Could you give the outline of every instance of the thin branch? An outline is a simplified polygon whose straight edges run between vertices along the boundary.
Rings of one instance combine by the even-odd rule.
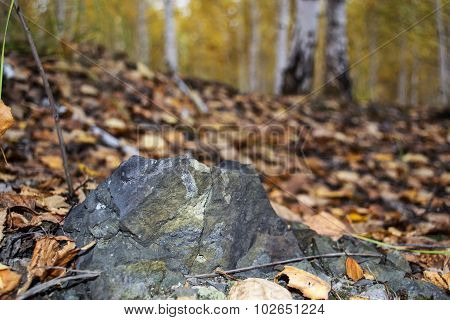
[[[60,285],[66,282],[74,280],[83,280],[92,279],[100,275],[101,272],[97,271],[93,271],[87,272],[87,269],[86,272],[77,275],[64,277],[60,277],[56,278],[44,283],[42,283],[28,290],[21,295],[17,297],[17,300],[22,300],[27,299],[35,295],[46,291],[54,286]]]
[[[382,256],[378,254],[349,253],[342,252],[340,253],[332,253],[295,258],[287,260],[278,261],[270,263],[240,268],[228,270],[220,270],[220,272],[216,271],[212,273],[203,274],[195,275],[185,275],[186,278],[209,278],[218,276],[223,274],[227,274],[227,275],[244,272],[263,268],[292,263],[299,262],[306,260],[318,259],[323,258],[330,258],[346,256],[376,257],[381,258]]]
[[[52,107],[54,120],[58,138],[59,142],[60,150],[63,163],[66,180],[68,186],[70,199],[73,199],[74,193],[72,180],[70,174],[68,162],[64,140],[62,132],[60,125],[59,113],[52,93],[48,79],[39,56],[29,28],[25,20],[17,0],[15,2],[15,9],[25,33],[31,49],[32,54],[37,65],[38,69],[43,81],[44,86],[49,102],[50,106]]]

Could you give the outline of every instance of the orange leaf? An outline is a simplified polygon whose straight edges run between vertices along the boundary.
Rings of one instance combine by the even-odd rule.
[[[0,137],[13,125],[14,121],[10,108],[4,104],[2,100],[0,100]]]
[[[356,282],[357,281],[363,278],[364,274],[362,269],[358,263],[357,261],[350,257],[347,257],[346,262],[346,273],[349,278]]]
[[[3,298],[7,294],[14,290],[18,285],[20,281],[21,277],[17,272],[11,271],[9,267],[5,265],[1,264],[0,265],[0,297]]]

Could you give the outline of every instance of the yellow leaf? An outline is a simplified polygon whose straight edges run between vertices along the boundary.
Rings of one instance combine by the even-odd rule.
[[[40,161],[45,165],[51,169],[58,170],[64,169],[63,168],[63,164],[62,160],[60,156],[48,155],[49,156],[44,156],[40,157]]]
[[[364,274],[362,269],[358,263],[357,261],[350,257],[347,257],[346,262],[346,273],[349,278],[356,282],[357,281],[363,278]]]
[[[13,125],[14,121],[10,108],[4,104],[2,100],[0,100],[0,137],[2,137],[5,132]]]
[[[424,278],[428,281],[445,290],[450,291],[450,274],[444,274],[442,275],[435,271],[429,271],[427,270],[423,272]]]
[[[228,300],[292,300],[292,296],[288,290],[277,284],[267,280],[258,278],[250,278],[243,281],[237,282],[231,289],[228,296]]]
[[[287,278],[287,286],[298,290],[302,293],[304,297],[309,298],[315,300],[328,300],[328,294],[331,289],[331,285],[327,282],[320,278],[312,274],[294,267],[290,266],[285,266],[282,272],[278,273],[275,278],[275,283],[281,278]]]

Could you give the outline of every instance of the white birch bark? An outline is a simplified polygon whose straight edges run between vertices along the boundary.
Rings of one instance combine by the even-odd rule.
[[[147,65],[149,65],[150,61],[150,42],[148,28],[148,21],[147,17],[148,5],[148,0],[138,0],[137,34],[138,38],[137,43],[137,56],[138,60]]]
[[[400,69],[398,74],[397,91],[397,103],[401,105],[405,105],[406,104],[407,94],[407,67],[405,59],[406,58],[405,53],[406,55],[406,40],[407,42],[406,36],[401,37],[400,50],[400,57],[399,61]]]
[[[252,0],[251,3],[250,13],[251,17],[251,39],[249,53],[249,87],[250,91],[256,91],[258,88],[258,69],[260,46],[261,39],[260,24],[260,15],[259,8],[257,0]]]
[[[170,73],[176,73],[178,69],[177,51],[176,40],[175,25],[175,21],[173,11],[173,0],[164,0],[165,22],[165,51],[167,68]]]
[[[329,0],[327,3],[327,26],[326,49],[326,80],[328,84],[328,88],[343,94],[346,98],[351,98],[351,83],[349,75],[348,51],[348,42],[346,26],[347,25],[346,8],[346,0]]]
[[[57,0],[56,3],[56,12],[57,28],[57,32],[59,37],[63,36],[65,27],[66,11],[66,0]]]
[[[294,37],[288,62],[283,74],[282,93],[287,94],[299,94],[308,92],[312,89],[314,69],[314,57],[317,40],[317,29],[320,4],[319,0],[296,0],[296,24],[294,33]]]
[[[440,91],[441,97],[440,101],[442,105],[447,106],[449,102],[449,88],[448,88],[450,84],[448,78],[449,78],[448,71],[446,52],[446,39],[445,32],[442,19],[442,13],[441,2],[440,0],[436,0],[436,9],[438,9],[436,13],[436,22],[438,34],[439,48],[439,65]]]
[[[277,40],[276,63],[275,75],[274,92],[275,94],[279,94],[281,92],[282,78],[282,74],[285,67],[287,63],[287,41],[289,22],[290,0],[278,0],[278,31]]]

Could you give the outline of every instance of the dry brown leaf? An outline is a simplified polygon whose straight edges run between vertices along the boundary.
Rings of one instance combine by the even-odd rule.
[[[275,278],[276,283],[281,278],[287,278],[287,286],[291,288],[298,289],[303,295],[305,297],[315,300],[328,300],[328,294],[331,289],[331,285],[327,282],[320,278],[312,274],[294,267],[290,266],[285,266],[282,272],[278,273]]]
[[[299,215],[292,211],[288,208],[272,201],[271,202],[272,207],[278,216],[287,221],[297,222],[301,222],[302,221]]]
[[[19,291],[19,295],[26,291],[34,279],[38,277],[41,282],[44,282],[53,278],[64,275],[67,270],[53,267],[60,267],[65,268],[75,257],[80,251],[80,249],[76,248],[75,242],[70,238],[63,236],[46,236],[37,240],[30,263],[27,268],[28,273],[26,282]]]
[[[228,295],[228,300],[292,300],[292,297],[289,291],[281,286],[273,282],[264,279],[256,278],[250,278],[243,281],[237,282],[231,289]]]
[[[319,234],[322,235],[331,237],[335,241],[339,239],[342,235],[347,234],[352,232],[349,227],[338,219],[332,215],[326,212],[321,212],[318,214],[304,217],[304,223]]]
[[[349,278],[356,282],[357,281],[363,278],[364,274],[362,269],[361,267],[356,260],[350,257],[347,257],[346,262],[346,273]]]
[[[442,276],[439,272],[427,270],[423,272],[424,278],[428,281],[445,290],[450,292],[450,274],[442,274]]]
[[[16,289],[16,288],[19,284],[21,277],[19,274],[13,271],[7,266],[0,263],[0,298],[4,298],[7,294]]]
[[[20,206],[27,207],[33,210],[35,207],[35,197],[23,195],[19,195],[14,193],[1,193],[0,196],[0,207],[7,207],[5,208],[16,206]]]
[[[13,125],[14,121],[10,108],[4,104],[4,103],[0,98],[0,137],[2,137],[5,132]]]
[[[52,195],[54,196],[46,197],[44,200],[44,204],[46,208],[50,210],[55,209],[65,208],[69,208],[70,206],[67,202],[66,204],[65,198],[59,195]]]
[[[59,170],[63,169],[63,164],[62,160],[60,156],[53,155],[49,155],[47,156],[42,156],[40,157],[40,161],[50,169]]]

